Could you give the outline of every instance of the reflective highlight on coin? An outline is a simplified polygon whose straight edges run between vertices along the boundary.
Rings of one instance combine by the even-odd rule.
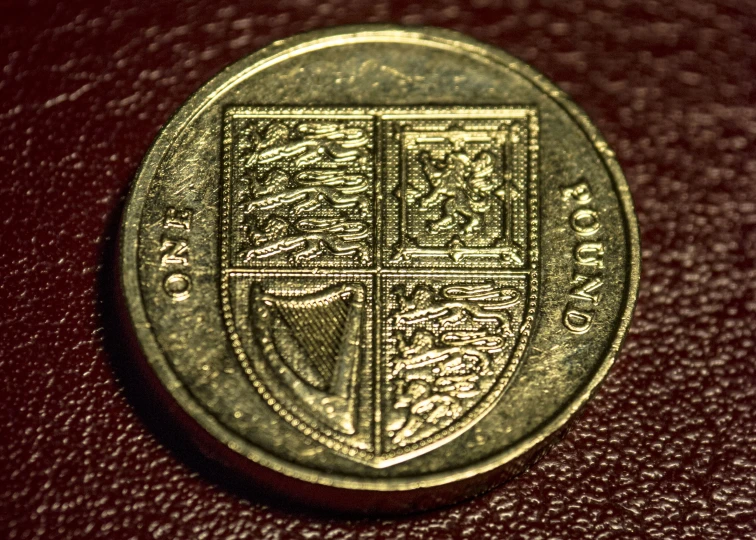
[[[121,264],[124,297],[146,360],[195,437],[218,458],[257,481],[316,505],[363,511],[428,507],[465,497],[523,469],[557,435],[602,380],[616,356],[634,305],[639,271],[638,235],[627,186],[613,155],[583,114],[543,77],[502,52],[449,31],[372,27],[325,30],[282,41],[231,66],[194,95],[163,130],[145,159],[130,196],[123,224]]]

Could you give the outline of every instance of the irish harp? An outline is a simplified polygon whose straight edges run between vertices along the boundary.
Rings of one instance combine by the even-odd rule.
[[[360,341],[364,322],[364,288],[357,284],[344,284],[329,287],[321,291],[302,295],[289,296],[264,292],[259,285],[251,289],[251,312],[254,330],[262,350],[263,356],[271,369],[265,371],[278,380],[267,381],[271,389],[289,393],[302,409],[329,427],[347,435],[353,435],[356,431],[357,402],[355,388],[361,353]]]

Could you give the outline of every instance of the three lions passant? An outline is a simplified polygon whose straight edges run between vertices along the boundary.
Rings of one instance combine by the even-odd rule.
[[[439,427],[447,425],[462,415],[471,402],[477,399],[494,373],[493,365],[509,345],[514,335],[511,329],[511,309],[522,301],[522,295],[518,290],[492,282],[478,284],[459,283],[438,287],[423,283],[416,284],[409,292],[406,285],[397,285],[392,290],[396,300],[396,308],[392,310],[390,316],[396,329],[395,336],[396,358],[389,367],[393,386],[393,407],[388,411],[387,423],[392,442],[400,444],[417,439]]]
[[[364,217],[370,215],[369,180],[361,164],[365,160],[370,139],[363,129],[346,127],[338,123],[316,123],[304,122],[292,127],[273,121],[261,132],[254,131],[249,136],[253,152],[247,159],[246,167],[263,167],[249,182],[248,198],[241,205],[246,218],[243,226],[246,242],[242,255],[244,263],[283,255],[292,263],[301,263],[324,257],[348,257],[361,264],[370,260],[369,226],[373,224]]]

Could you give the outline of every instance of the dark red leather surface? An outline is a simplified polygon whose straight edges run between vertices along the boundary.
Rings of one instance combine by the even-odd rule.
[[[0,2],[0,537],[15,538],[370,538],[523,537],[534,538],[753,538],[756,533],[756,46],[756,4],[748,0],[633,0],[490,0],[430,2],[260,1],[237,5],[221,0],[197,4],[169,0],[44,2]],[[572,95],[605,134],[627,175],[640,219],[644,269],[638,308],[622,357],[576,427],[534,468],[490,493],[457,506],[411,517],[354,520],[310,513],[270,499],[217,470],[181,440],[145,392],[123,347],[112,300],[112,251],[122,200],[140,160],[162,124],[193,90],[227,64],[273,40],[316,27],[371,20],[446,26],[502,47],[536,67]]]

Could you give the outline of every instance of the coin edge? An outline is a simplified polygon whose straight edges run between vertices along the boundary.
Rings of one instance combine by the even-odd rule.
[[[121,292],[131,326],[136,334],[136,341],[143,356],[169,394],[185,412],[217,441],[242,457],[286,476],[312,483],[345,489],[373,491],[401,491],[437,487],[463,481],[507,468],[515,469],[509,476],[515,475],[556,438],[596,392],[614,363],[627,334],[637,300],[640,277],[640,234],[629,187],[618,163],[603,137],[582,110],[560,89],[529,65],[498,48],[451,30],[426,27],[411,28],[393,25],[355,25],[312,31],[277,41],[233,63],[214,76],[189,97],[163,126],[148,150],[134,178],[124,208],[120,230],[118,266]],[[351,476],[320,472],[282,459],[238,437],[205,410],[183,385],[160,350],[141,301],[138,278],[138,239],[144,200],[155,174],[166,152],[188,123],[218,96],[234,83],[265,67],[284,53],[306,53],[300,49],[319,48],[341,38],[341,45],[362,41],[388,41],[389,38],[417,45],[426,42],[462,49],[468,54],[482,57],[500,64],[528,80],[560,106],[585,133],[612,178],[612,185],[619,201],[628,242],[628,270],[626,274],[624,304],[608,352],[591,378],[557,414],[530,435],[508,448],[485,460],[451,471],[399,478],[357,479]]]

